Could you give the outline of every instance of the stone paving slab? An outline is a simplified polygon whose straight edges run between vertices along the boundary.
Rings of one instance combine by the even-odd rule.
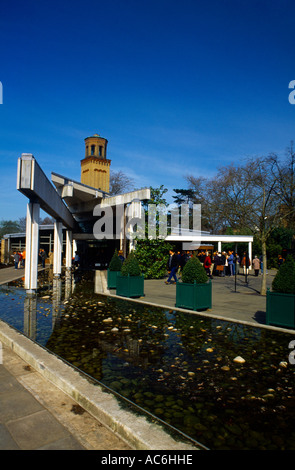
[[[0,450],[115,450],[130,450],[130,446],[104,426],[68,396],[50,382],[45,379],[7,346],[2,345],[3,364],[0,364]]]
[[[13,267],[8,267],[0,269],[0,285],[20,279],[25,277],[25,271],[24,267],[19,267],[21,268],[16,269]],[[41,270],[46,269],[41,267],[38,267],[38,271],[43,271]]]

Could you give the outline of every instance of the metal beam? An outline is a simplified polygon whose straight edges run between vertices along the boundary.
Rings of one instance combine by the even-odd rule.
[[[18,159],[17,182],[17,189],[22,193],[29,198],[31,202],[38,202],[41,208],[55,219],[61,221],[68,229],[74,229],[77,224],[71,213],[61,198],[36,161],[32,154],[24,154]]]
[[[131,203],[135,201],[140,201],[149,200],[151,196],[150,197],[150,192],[151,194],[150,188],[146,188],[138,190],[118,195],[107,197],[102,199],[100,203],[101,207],[106,207],[119,205],[123,205]]]

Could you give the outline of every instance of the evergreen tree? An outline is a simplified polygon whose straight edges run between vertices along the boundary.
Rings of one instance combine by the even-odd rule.
[[[295,294],[295,262],[292,256],[290,254],[286,260],[281,266],[278,271],[273,281],[272,286],[273,291],[281,293]]]
[[[129,276],[127,275],[134,276],[139,276],[142,274],[141,273],[138,261],[134,253],[135,252],[131,252],[123,263],[121,270],[121,275],[124,276]]]
[[[205,283],[208,281],[208,277],[204,268],[197,257],[193,257],[188,260],[183,269],[182,276],[182,281],[185,283],[191,283],[191,285],[195,281],[198,283]]]
[[[109,266],[109,270],[112,271],[120,271],[122,267],[122,262],[118,256],[118,254],[117,249],[116,249],[110,262]]]

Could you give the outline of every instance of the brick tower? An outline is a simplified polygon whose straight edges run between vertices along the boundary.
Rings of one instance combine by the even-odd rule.
[[[97,134],[94,134],[93,136],[85,138],[85,158],[81,160],[81,183],[106,192],[109,192],[110,176],[110,166],[111,160],[106,159],[108,141]]]

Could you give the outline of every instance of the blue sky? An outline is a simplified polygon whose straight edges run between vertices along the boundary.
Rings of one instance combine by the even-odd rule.
[[[157,186],[163,185],[169,189],[170,198],[174,188],[186,188],[185,174],[213,176],[221,166],[240,161],[249,156],[265,155],[273,152],[283,155],[286,148],[295,137],[295,106],[289,103],[289,82],[295,79],[295,40],[294,29],[295,7],[294,1],[215,0],[211,1],[189,0],[63,0],[17,0],[10,2],[0,2],[0,78],[3,88],[3,102],[0,106],[0,220],[15,219],[25,216],[27,199],[16,190],[17,159],[23,153],[32,153],[49,178],[52,171],[80,181],[80,161],[84,156],[84,138],[95,133],[108,139],[108,154],[113,171],[122,170],[134,179],[136,187]]]

